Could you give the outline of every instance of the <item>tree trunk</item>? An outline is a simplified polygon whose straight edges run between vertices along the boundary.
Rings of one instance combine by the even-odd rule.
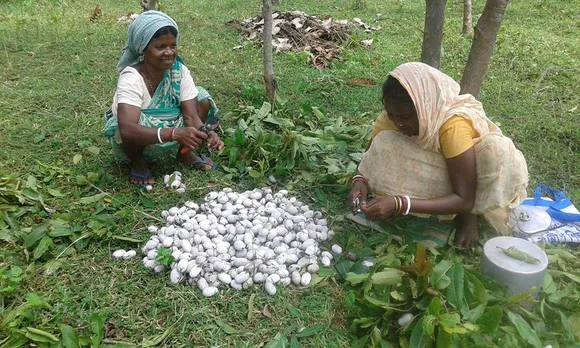
[[[141,0],[141,4],[143,12],[150,10],[156,10],[157,4],[157,0]]]
[[[472,15],[472,0],[464,0],[463,22],[463,26],[462,33],[463,36],[469,36],[473,34]]]
[[[488,0],[475,28],[475,33],[471,48],[461,81],[461,93],[465,94],[469,93],[476,97],[478,96],[484,79],[502,20],[509,0]]]
[[[424,34],[422,48],[421,61],[435,68],[439,69],[440,65],[440,61],[442,41],[445,10],[447,0],[426,0],[426,6],[424,30]]]
[[[262,12],[264,20],[263,39],[264,70],[264,80],[269,100],[273,103],[275,101],[276,83],[273,67],[272,48],[272,27],[273,21],[272,17],[271,0],[263,0],[263,7]]]

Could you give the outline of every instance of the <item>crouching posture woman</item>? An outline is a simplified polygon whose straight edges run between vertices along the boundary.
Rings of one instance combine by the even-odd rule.
[[[377,119],[373,127],[371,144],[364,155],[353,180],[349,201],[359,198],[362,210],[370,220],[385,220],[400,214],[413,214],[421,216],[438,215],[454,216],[459,225],[455,240],[456,246],[470,248],[476,246],[478,240],[477,215],[483,215],[495,229],[502,233],[507,232],[508,210],[520,204],[526,196],[528,173],[525,159],[508,137],[504,136],[499,128],[487,118],[480,102],[470,95],[459,95],[459,86],[452,78],[423,63],[407,63],[398,67],[390,73],[383,87],[383,99],[384,110]],[[367,196],[370,191],[376,196],[373,200],[367,201]]]
[[[195,168],[204,170],[213,168],[214,164],[210,159],[197,155],[194,151],[206,145],[211,149],[221,149],[225,145],[214,130],[217,125],[217,108],[211,97],[204,89],[196,87],[189,71],[177,53],[178,26],[167,14],[156,11],[147,11],[137,17],[129,28],[128,41],[118,64],[119,78],[111,109],[105,113],[105,135],[116,150],[118,154],[125,155],[131,162],[130,182],[140,187],[153,184],[153,176],[145,159],[144,153],[158,147],[165,148],[178,144],[177,161]]]

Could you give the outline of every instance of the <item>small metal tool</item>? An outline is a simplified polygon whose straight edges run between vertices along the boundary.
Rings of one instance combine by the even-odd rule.
[[[352,211],[354,215],[361,213],[360,198],[361,197],[358,197],[354,199],[352,203],[353,207],[353,209]]]

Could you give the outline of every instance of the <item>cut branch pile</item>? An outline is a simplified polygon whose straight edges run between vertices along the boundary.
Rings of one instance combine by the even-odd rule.
[[[320,69],[326,68],[330,63],[337,58],[342,49],[344,44],[350,41],[349,20],[335,20],[331,17],[323,20],[300,11],[274,12],[273,17],[272,44],[276,52],[286,51],[307,52],[309,63]],[[258,16],[240,21],[231,21],[230,24],[237,28],[251,41],[261,44],[264,25],[264,20],[262,16]],[[360,26],[367,30],[378,30],[381,28],[373,28],[361,22],[354,21],[355,25]]]

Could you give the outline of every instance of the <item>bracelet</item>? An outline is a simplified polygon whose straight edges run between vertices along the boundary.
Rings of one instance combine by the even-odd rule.
[[[163,128],[158,128],[157,131],[157,135],[158,141],[161,145],[163,142],[161,138],[161,129]]]
[[[409,214],[411,207],[411,200],[409,196],[407,195],[404,196],[404,197],[407,203],[407,206],[405,212],[402,214],[405,215],[405,216]]]
[[[365,178],[361,175],[356,175],[352,178],[351,183],[351,188],[355,182],[358,181],[363,181],[368,187],[368,182],[366,178]]]
[[[399,214],[400,204],[400,203],[397,196],[394,195],[393,198],[395,202],[395,214]]]
[[[405,203],[406,203],[402,197],[403,196],[398,195],[397,197],[400,203],[399,211],[397,212],[399,216],[405,209]]]
[[[173,142],[174,140],[174,134],[176,130],[175,126],[174,128],[172,128],[170,136],[170,141]]]

